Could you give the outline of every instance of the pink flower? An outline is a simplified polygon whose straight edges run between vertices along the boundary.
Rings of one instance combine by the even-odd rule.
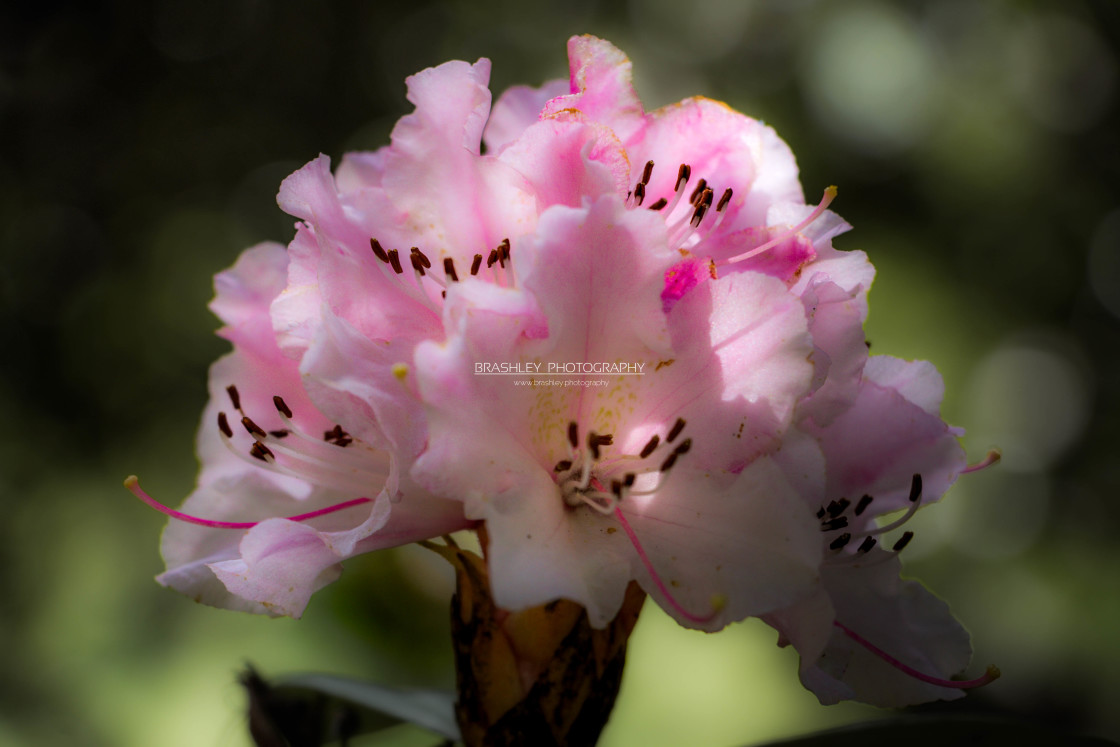
[[[749,616],[763,616],[803,653],[802,679],[823,698],[885,699],[881,685],[907,666],[948,675],[967,664],[967,637],[921,587],[898,582],[896,552],[865,544],[880,535],[873,517],[907,505],[914,474],[921,474],[927,500],[939,498],[964,467],[956,435],[937,415],[940,381],[929,365],[868,357],[862,328],[873,270],[863,253],[835,251],[830,240],[849,226],[827,209],[833,188],[816,207],[804,203],[793,154],[769,127],[708,99],[696,98],[647,114],[630,85],[630,61],[604,40],[578,36],[569,42],[571,81],[509,89],[490,110],[489,61],[446,63],[407,80],[414,112],[401,119],[385,149],[345,156],[334,175],[323,155],[284,180],[278,202],[301,222],[287,251],[272,245],[254,247],[216,281],[215,310],[235,351],[215,364],[199,447],[203,468],[195,494],[165,532],[163,582],[211,604],[297,615],[347,556],[485,524],[491,589],[497,605],[515,611],[566,597],[583,605],[597,628],[614,618],[632,579],[682,625],[712,630]],[[903,699],[945,697],[944,688],[918,683]],[[887,666],[875,643],[898,646],[901,668]],[[842,497],[874,494],[872,508]]]

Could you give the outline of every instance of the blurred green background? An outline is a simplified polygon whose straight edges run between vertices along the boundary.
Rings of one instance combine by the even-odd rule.
[[[316,596],[303,621],[263,619],[205,608],[155,585],[162,517],[136,503],[119,483],[136,472],[153,494],[174,505],[194,484],[193,441],[209,363],[226,350],[206,309],[212,277],[252,242],[290,239],[292,222],[273,200],[281,178],[317,154],[378,147],[405,111],[404,76],[451,58],[493,60],[492,90],[566,75],[565,39],[585,31],[611,39],[634,60],[636,85],[649,109],[696,93],[716,98],[774,125],[797,153],[810,200],[831,183],[841,187],[835,208],[856,227],[836,244],[868,251],[879,270],[868,328],[875,352],[932,359],[947,379],[946,417],[969,430],[964,444],[975,462],[994,444],[1004,448],[1003,465],[963,479],[939,507],[919,514],[906,569],[947,599],[974,636],[976,673],[996,662],[1004,679],[962,701],[920,710],[1008,714],[1120,739],[1120,554],[1116,553],[1120,491],[1118,372],[1120,368],[1120,4],[1114,0],[889,2],[885,0],[617,1],[412,0],[405,3],[128,0],[7,4],[0,12],[0,411],[8,425],[0,455],[0,641],[0,745],[247,745],[236,671],[251,660],[267,675],[310,669],[360,675],[396,684],[451,685],[446,616],[450,571],[417,547],[356,559],[340,582]],[[622,695],[604,744],[735,746],[884,715],[861,706],[822,707],[797,683],[795,654],[775,648],[775,634],[752,620],[713,637],[679,629],[650,605],[634,636]]]

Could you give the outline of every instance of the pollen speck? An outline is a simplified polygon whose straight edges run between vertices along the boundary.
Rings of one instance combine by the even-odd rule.
[[[393,375],[399,380],[403,382],[406,378],[410,369],[407,364],[401,362],[393,365],[392,370]]]

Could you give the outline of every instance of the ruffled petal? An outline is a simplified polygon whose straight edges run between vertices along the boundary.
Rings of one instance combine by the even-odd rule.
[[[520,138],[526,129],[540,120],[542,110],[547,102],[555,97],[571,93],[569,82],[565,80],[552,80],[537,88],[522,85],[510,87],[503,92],[493,106],[483,134],[483,143],[490,154],[498,154],[507,145]]]
[[[685,466],[670,473],[667,483],[653,495],[628,497],[621,507],[657,574],[675,599],[669,603],[639,558],[632,556],[632,572],[652,598],[683,626],[716,631],[729,623],[785,607],[816,589],[821,551],[820,535],[809,513],[773,461],[765,457],[755,460],[727,489],[713,490],[703,472]],[[696,620],[715,608],[718,612],[708,620]]]
[[[551,116],[568,109],[578,110],[588,119],[602,123],[613,130],[624,143],[642,126],[643,108],[632,86],[632,64],[624,54],[610,43],[590,35],[569,38],[568,47],[571,94],[552,99],[543,108],[542,117]]]
[[[962,674],[970,661],[972,653],[968,634],[950,612],[948,606],[917,582],[899,579],[899,562],[894,560],[859,568],[825,568],[824,580],[840,623],[902,663],[926,675],[946,679]],[[883,707],[900,707],[935,700],[948,700],[963,697],[963,690],[932,685],[915,678],[891,665],[833,626],[828,644],[822,655],[814,661],[803,662],[802,680],[826,705],[849,698]]]
[[[808,423],[804,428],[819,439],[828,462],[828,481],[825,495],[834,498],[869,494],[875,497],[875,514],[906,507],[913,475],[921,474],[923,482],[923,502],[931,502],[943,495],[965,466],[965,454],[957,440],[958,431],[949,427],[939,416],[910,400],[899,390],[883,386],[865,376],[854,404],[824,428]],[[928,394],[940,377],[921,363],[908,363],[904,367],[912,372],[914,380],[925,382],[920,390]],[[876,372],[881,364],[871,364],[877,357],[872,357],[865,368]],[[883,369],[895,372],[896,363],[891,363]]]

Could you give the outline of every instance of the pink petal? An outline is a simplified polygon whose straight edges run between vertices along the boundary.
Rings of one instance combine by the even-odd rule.
[[[498,154],[507,145],[520,138],[526,129],[540,120],[542,110],[546,103],[551,99],[571,92],[568,80],[555,80],[547,82],[539,88],[535,88],[523,85],[510,87],[503,92],[494,105],[484,131],[483,138],[487,151],[492,154]]]

